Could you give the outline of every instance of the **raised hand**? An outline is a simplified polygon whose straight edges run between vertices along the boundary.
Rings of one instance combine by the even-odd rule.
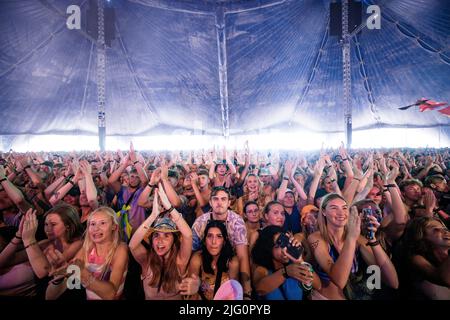
[[[31,243],[36,241],[35,236],[38,227],[38,223],[36,215],[36,211],[31,208],[29,208],[22,220],[24,220],[22,232],[22,237],[24,245],[27,245]]]
[[[171,206],[171,204],[160,182],[158,185],[158,193],[160,197],[160,200],[162,204],[166,210],[170,208]]]
[[[191,185],[198,185],[198,180],[199,180],[198,176],[196,172],[192,172],[191,171],[190,176]]]
[[[427,212],[430,213],[435,209],[437,201],[435,196],[432,190],[428,188],[423,188],[423,201]]]
[[[156,220],[156,217],[158,217],[160,213],[159,203],[158,194],[158,189],[157,187],[154,191],[154,195],[153,202],[152,212],[151,214]]]
[[[359,238],[361,231],[361,218],[359,217],[357,208],[353,205],[350,210],[349,216],[347,224],[347,237],[352,240],[355,241]]]
[[[152,173],[149,184],[155,186],[153,185],[157,185],[160,182],[161,178],[161,168],[156,168]]]

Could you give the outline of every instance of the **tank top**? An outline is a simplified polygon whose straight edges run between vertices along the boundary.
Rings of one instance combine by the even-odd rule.
[[[95,278],[102,281],[109,281],[111,274],[112,270],[111,265],[107,265],[107,269],[103,274],[103,268],[105,263],[105,259],[99,256],[94,247],[88,256],[88,260],[87,267],[88,271],[92,273]],[[125,270],[118,290],[116,295],[114,299],[116,300],[120,298],[122,294],[124,286],[127,270]],[[96,293],[88,289],[86,289],[87,300],[103,300]]]

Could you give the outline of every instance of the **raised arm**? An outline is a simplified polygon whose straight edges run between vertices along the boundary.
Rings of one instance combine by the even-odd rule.
[[[153,201],[153,207],[152,212],[148,218],[142,223],[134,233],[129,243],[129,247],[131,252],[133,256],[136,260],[141,266],[144,271],[147,267],[147,254],[148,256],[147,250],[141,243],[148,230],[159,215],[160,213],[158,199],[158,194],[156,191],[159,189],[155,189],[155,193]]]
[[[11,182],[8,179],[5,175],[5,171],[3,166],[1,164],[0,166],[0,183],[4,189],[8,196],[13,202],[20,210],[20,211],[24,213],[32,206],[25,200],[24,196],[20,190]]]
[[[80,168],[81,172],[84,177],[86,190],[86,196],[89,203],[89,205],[92,209],[96,209],[98,207],[97,192],[92,176],[92,168],[90,164],[85,160],[84,160],[80,162]]]
[[[161,166],[161,178],[162,184],[169,200],[171,204],[175,207],[179,208],[182,204],[181,200],[179,196],[173,187],[168,177],[168,168],[167,166],[164,162]]]
[[[121,175],[124,171],[130,164],[130,161],[128,155],[122,160],[117,170],[114,171],[108,179],[108,183],[113,187],[115,193],[119,192],[121,187],[120,183],[118,181]]]
[[[150,181],[145,187],[142,192],[139,196],[138,201],[138,205],[145,208],[149,208],[153,206],[149,198],[151,194],[155,189],[160,181],[161,172],[161,168],[156,168],[153,172],[151,176]]]
[[[314,175],[313,180],[311,183],[309,194],[309,200],[307,200],[311,203],[314,203],[314,198],[323,172],[325,165],[324,159],[321,157],[317,162],[314,168]]]
[[[141,182],[141,187],[145,186],[148,182],[148,178],[143,167],[143,163],[137,159],[137,156],[132,143],[130,143],[130,147],[129,158],[131,163],[132,163],[138,174]]]
[[[177,263],[180,268],[181,273],[184,273],[188,264],[192,251],[192,246],[193,238],[191,229],[182,216],[171,204],[161,184],[159,184],[158,193],[160,197],[161,202],[164,208],[169,211],[170,218],[173,220],[181,234],[182,235],[180,248],[177,259]]]
[[[198,185],[198,177],[197,173],[193,172],[191,174],[190,172],[191,183],[195,196],[200,207],[203,207],[207,205],[208,203],[208,199],[205,199],[201,193],[199,188]]]
[[[23,227],[22,235],[24,247],[28,256],[29,261],[34,272],[39,279],[46,277],[49,273],[51,266],[41,249],[35,238],[36,230],[37,232],[38,223],[35,210],[29,209],[26,213],[24,217],[25,221]]]
[[[71,177],[69,176],[67,180],[66,178],[66,183],[58,190],[53,194],[49,200],[50,204],[54,207],[59,201],[63,199],[66,194],[71,190],[73,186],[77,185],[82,176],[82,174],[78,167],[77,168],[73,170],[76,172],[75,176]]]

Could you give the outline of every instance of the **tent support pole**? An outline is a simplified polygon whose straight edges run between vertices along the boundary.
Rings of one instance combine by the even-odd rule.
[[[350,41],[350,37],[348,31],[348,0],[342,0],[342,44],[343,66],[343,101],[345,113],[344,115],[345,125],[345,129],[346,145],[347,149],[351,149],[352,139],[352,115],[351,92],[351,76]]]
[[[225,21],[225,9],[223,5],[218,5],[216,9],[216,13],[215,18],[217,41],[218,53],[219,73],[220,93],[220,102],[222,119],[223,135],[226,139],[229,137],[229,110],[228,99],[227,66],[226,38]]]
[[[98,28],[97,51],[97,90],[98,124],[99,146],[101,151],[105,151],[106,126],[105,107],[106,101],[105,88],[106,78],[105,74],[106,64],[105,36],[104,23],[104,7],[103,0],[98,0]]]

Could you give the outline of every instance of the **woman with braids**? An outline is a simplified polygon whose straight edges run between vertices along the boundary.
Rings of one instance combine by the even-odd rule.
[[[108,207],[100,207],[91,213],[87,221],[87,230],[82,248],[79,250],[74,259],[70,264],[79,266],[80,272],[81,284],[86,290],[86,295],[88,300],[111,300],[120,299],[123,289],[127,271],[128,259],[128,249],[125,243],[121,241],[119,225],[114,210]],[[47,289],[46,298],[50,300],[56,299],[62,295],[66,290],[68,286],[67,281],[69,262],[53,275],[56,277],[50,283]]]
[[[146,219],[136,231],[131,239],[129,246],[132,254],[141,267],[142,272],[141,277],[143,284],[146,300],[178,300],[183,299],[181,295],[190,294],[187,289],[187,284],[182,281],[185,276],[192,250],[192,231],[182,216],[170,203],[160,182],[155,192],[153,203],[152,214]],[[167,215],[160,217],[160,211],[158,199],[159,197]],[[143,244],[143,239],[148,240],[149,248],[147,249]]]
[[[229,280],[239,280],[239,263],[237,258],[234,254],[232,246],[229,241],[227,231],[223,222],[215,220],[210,220],[206,226],[202,243],[202,249],[194,254],[191,259],[189,266],[189,274],[200,277],[201,283],[198,293],[202,300],[212,300],[220,286]]]

